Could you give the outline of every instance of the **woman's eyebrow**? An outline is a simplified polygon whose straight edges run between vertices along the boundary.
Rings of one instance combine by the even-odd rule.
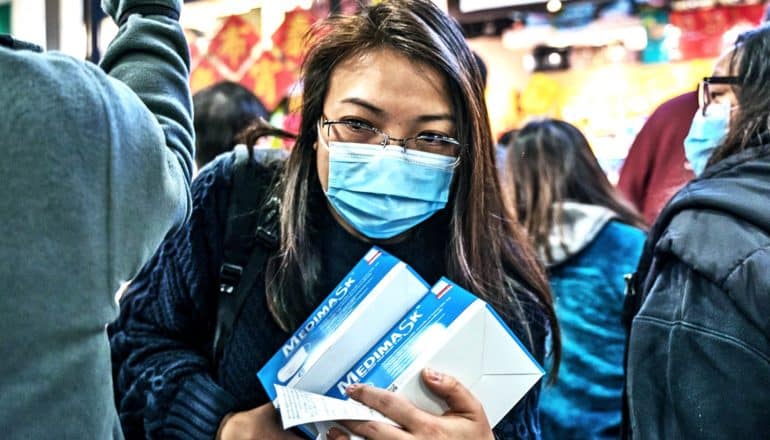
[[[386,111],[363,99],[354,97],[346,98],[339,102],[353,104],[362,107],[371,112],[378,115],[384,115],[388,113]]]
[[[452,114],[446,113],[441,114],[434,114],[422,115],[415,119],[421,123],[431,122],[438,121],[443,121],[445,120],[450,122],[454,122],[454,118]]]
[[[379,116],[386,115],[388,112],[363,99],[354,97],[350,97],[341,100],[340,102],[345,103],[353,104],[361,107]],[[452,114],[448,113],[439,113],[435,114],[431,114],[421,115],[415,119],[419,123],[423,123],[439,121],[445,121],[454,122],[454,118]]]

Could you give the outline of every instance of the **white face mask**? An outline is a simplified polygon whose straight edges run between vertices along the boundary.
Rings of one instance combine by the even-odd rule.
[[[707,107],[705,116],[699,108],[694,117],[688,134],[684,142],[685,155],[690,164],[696,176],[702,174],[711,155],[728,133],[731,114],[731,107],[729,103],[712,103]]]

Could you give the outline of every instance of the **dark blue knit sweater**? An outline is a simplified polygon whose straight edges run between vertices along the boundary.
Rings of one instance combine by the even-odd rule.
[[[210,355],[215,323],[217,296],[217,274],[222,261],[225,218],[231,185],[233,154],[222,156],[202,171],[193,184],[193,214],[187,225],[174,235],[167,238],[154,256],[132,282],[122,299],[120,317],[108,327],[112,349],[114,381],[117,405],[126,438],[213,438],[223,416],[229,412],[248,410],[269,401],[255,374],[289,336],[278,327],[268,312],[262,278],[248,297],[219,365],[212,365]],[[345,232],[324,208],[313,221],[316,243],[322,254],[323,274],[319,284],[318,302],[330,291],[371,246]],[[446,221],[429,221],[407,241],[382,248],[409,264],[431,284],[445,273]],[[538,392],[536,388],[495,427],[497,438],[539,438],[539,425],[536,411]],[[541,323],[531,329],[537,346],[529,348],[542,365],[545,330]],[[521,336],[520,324],[508,322],[512,329]],[[529,322],[544,323],[543,316],[532,316]]]

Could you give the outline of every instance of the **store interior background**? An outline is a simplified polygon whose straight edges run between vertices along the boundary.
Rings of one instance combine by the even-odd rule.
[[[522,126],[529,119],[542,116],[562,118],[579,126],[586,134],[610,179],[614,182],[632,141],[648,115],[664,100],[696,89],[699,80],[710,73],[715,57],[742,31],[760,23],[767,7],[764,1],[664,0],[436,0],[438,5],[452,14],[462,25],[470,46],[484,60],[488,68],[487,101],[494,136]],[[304,34],[313,21],[333,11],[352,13],[362,4],[378,0],[186,0],[181,21],[191,46],[191,86],[194,92],[219,80],[238,81],[255,92],[274,113],[273,122],[291,129],[298,127],[296,112],[301,85],[297,81],[301,63]],[[50,49],[97,61],[117,29],[101,13],[98,0],[0,0],[0,30]]]

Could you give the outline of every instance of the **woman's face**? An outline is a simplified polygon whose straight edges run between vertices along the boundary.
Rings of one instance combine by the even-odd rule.
[[[737,99],[730,84],[712,84],[709,88],[710,98],[711,102],[728,105],[732,110],[738,106]],[[712,75],[715,76],[733,76],[738,74],[730,71],[730,63],[734,49],[730,49],[721,55],[715,65]]]
[[[379,129],[393,138],[407,138],[426,132],[452,137],[456,136],[452,107],[443,76],[435,69],[423,64],[416,64],[397,52],[387,49],[380,49],[352,57],[342,62],[332,71],[329,87],[323,107],[323,115],[325,120],[357,120]],[[328,191],[329,156],[327,132],[324,127],[319,133],[319,139],[316,146],[317,171],[323,191]]]

